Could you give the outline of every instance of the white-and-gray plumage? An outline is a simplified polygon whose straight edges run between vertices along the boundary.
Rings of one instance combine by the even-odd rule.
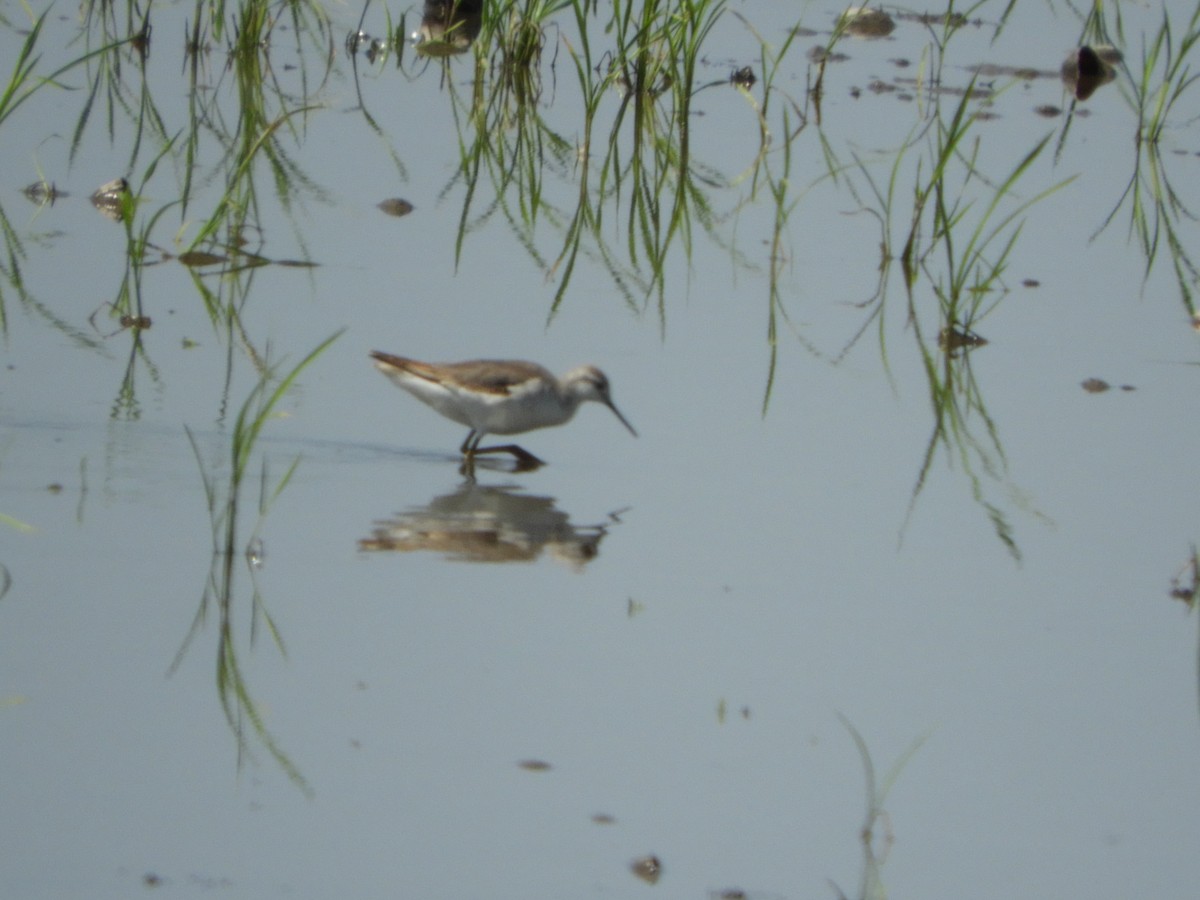
[[[480,448],[479,443],[486,434],[510,435],[567,423],[584,401],[595,401],[607,406],[633,435],[638,434],[613,403],[607,376],[594,366],[583,366],[572,370],[560,378],[538,364],[516,360],[476,360],[453,363],[427,363],[374,350],[371,354],[377,368],[397,385],[448,418],[468,427],[470,431],[460,450],[466,455],[502,450],[536,461],[534,457],[515,447]]]

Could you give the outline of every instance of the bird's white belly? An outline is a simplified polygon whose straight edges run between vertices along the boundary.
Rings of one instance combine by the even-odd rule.
[[[542,393],[532,392],[523,394],[504,395],[482,400],[472,414],[471,427],[478,431],[490,434],[505,435],[517,434],[539,428],[562,424],[572,416],[553,396]]]
[[[392,376],[394,382],[444,416],[467,427],[476,428],[470,410],[459,395],[438,384],[410,377],[400,377]]]

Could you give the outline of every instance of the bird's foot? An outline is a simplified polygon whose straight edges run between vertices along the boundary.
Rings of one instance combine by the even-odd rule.
[[[473,473],[474,457],[483,454],[510,453],[515,459],[516,463],[514,471],[519,472],[532,471],[544,465],[544,461],[515,444],[508,444],[481,448],[477,448],[467,454],[464,461],[464,468],[469,468]]]

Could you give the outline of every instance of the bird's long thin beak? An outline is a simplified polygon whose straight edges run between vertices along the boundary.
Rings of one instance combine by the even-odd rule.
[[[606,404],[617,417],[620,421],[629,431],[634,437],[638,437],[638,433],[630,423],[626,419],[611,400],[608,400]]]

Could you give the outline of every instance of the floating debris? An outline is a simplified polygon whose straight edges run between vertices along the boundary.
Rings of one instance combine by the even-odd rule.
[[[249,541],[245,549],[245,557],[250,568],[256,570],[261,570],[264,564],[266,555],[264,542],[261,538],[256,536]]]
[[[127,314],[119,314],[118,321],[119,327],[113,332],[100,335],[106,340],[127,329],[138,331],[149,329],[153,323],[149,316]],[[118,309],[112,304],[107,302],[102,304],[90,315],[88,321],[99,334],[99,328],[96,323],[96,318],[103,310],[108,309],[112,315],[117,315]]]
[[[1171,584],[1170,596],[1185,603],[1190,607],[1195,606],[1198,591],[1200,587],[1200,559],[1194,546],[1191,554],[1172,579]],[[1186,577],[1189,581],[1185,582]]]
[[[345,46],[348,56],[354,56],[361,46],[365,45],[369,46],[373,39],[366,31],[358,30],[348,34],[345,40]]]
[[[839,20],[839,24],[846,32],[856,37],[871,38],[877,38],[889,36],[895,28],[895,23],[891,16],[882,10],[859,7],[851,7],[842,14]]]
[[[1055,78],[1057,73],[1051,71],[1040,71],[1030,67],[1018,66],[1010,66],[992,63],[981,63],[969,68],[977,76],[990,79],[1001,78],[1012,78],[1027,81],[1032,81],[1039,78]]]
[[[378,208],[382,210],[386,214],[397,217],[402,217],[409,214],[414,210],[414,206],[409,202],[400,198],[390,198],[384,200],[377,204]]]
[[[348,56],[354,57],[360,49],[365,47],[363,52],[369,63],[374,64],[378,58],[385,54],[390,48],[389,42],[385,39],[374,37],[363,30],[359,30],[348,34],[345,40],[345,47]]]
[[[836,62],[843,62],[849,59],[848,55],[843,53],[830,51],[827,47],[821,46],[815,46],[810,49],[808,56],[809,60],[815,64],[820,64]]]
[[[1116,76],[1115,66],[1123,60],[1122,54],[1112,46],[1104,45],[1090,46],[1084,45],[1071,53],[1061,66],[1061,77],[1065,86],[1074,93],[1076,99],[1082,101],[1088,99],[1098,87],[1114,80]]]
[[[591,820],[594,824],[605,825],[615,824],[616,820],[613,815],[605,813],[596,813],[591,816]]]
[[[553,768],[550,763],[543,760],[534,759],[520,760],[517,765],[524,770],[534,772],[542,772],[551,770]]]
[[[734,71],[730,76],[730,81],[733,85],[747,89],[753,87],[757,80],[755,75],[751,66],[745,66]]]
[[[1112,389],[1112,385],[1102,379],[1093,377],[1082,381],[1081,385],[1086,392],[1091,393],[1102,393]],[[1130,392],[1136,390],[1135,386],[1127,384],[1117,386],[1120,391]]]
[[[93,206],[109,219],[119,222],[123,219],[125,198],[129,196],[129,185],[127,180],[122,177],[106,183],[96,190],[90,197]]]
[[[143,64],[146,62],[150,54],[150,48],[152,28],[147,18],[139,32],[130,38],[130,44],[139,55]]]
[[[53,205],[57,199],[69,196],[66,192],[59,192],[53,183],[42,180],[26,186],[21,192],[32,202],[39,205]]]
[[[953,30],[971,25],[979,28],[984,22],[980,19],[970,20],[961,13],[949,12],[945,13],[902,14],[898,18],[915,21],[926,26],[943,26]]]
[[[651,854],[641,858],[633,860],[630,864],[630,868],[634,875],[649,884],[656,884],[661,876],[662,868],[661,862],[655,855]]]
[[[179,255],[178,260],[182,264],[191,268],[195,268],[224,263],[228,262],[228,258],[223,256],[203,251],[188,251]]]
[[[467,51],[481,31],[483,0],[425,0],[420,29],[410,36],[418,54],[431,57],[444,57],[463,53]]]
[[[942,350],[952,354],[959,349],[969,349],[986,345],[988,341],[984,338],[967,329],[953,326],[948,326],[940,331],[938,338],[938,345]]]

